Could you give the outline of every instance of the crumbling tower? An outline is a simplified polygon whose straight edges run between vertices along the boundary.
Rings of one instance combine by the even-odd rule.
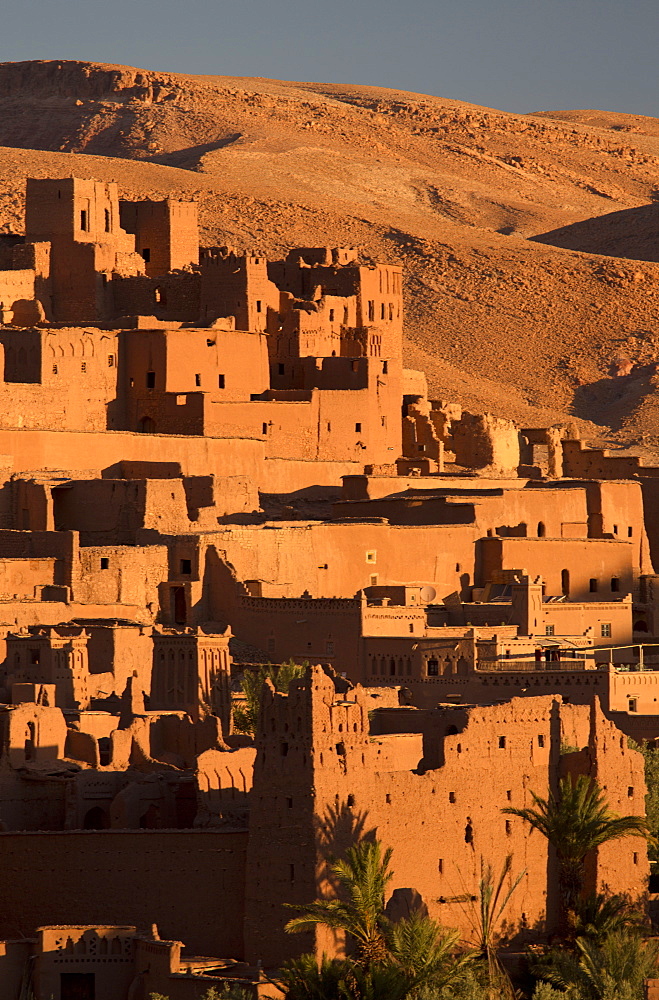
[[[368,711],[353,691],[338,695],[334,680],[320,667],[312,667],[304,678],[291,683],[288,695],[276,693],[271,685],[266,686],[261,709],[251,808],[246,887],[246,949],[248,961],[276,964],[284,956],[298,954],[302,944],[300,937],[286,935],[282,928],[291,915],[281,907],[282,899],[300,905],[314,900],[327,886],[325,860],[329,856],[340,856],[355,839],[350,797],[342,802],[337,792],[355,767],[361,768],[370,753]],[[323,929],[316,931],[316,947],[323,952]]]

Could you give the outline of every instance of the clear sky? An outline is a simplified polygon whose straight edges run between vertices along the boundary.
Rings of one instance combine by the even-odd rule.
[[[659,116],[657,54],[659,47],[659,0],[321,0],[51,0],[5,0],[1,8],[0,61],[39,59],[73,59],[108,62],[187,73],[251,76],[383,86],[438,95],[512,111],[594,108]]]

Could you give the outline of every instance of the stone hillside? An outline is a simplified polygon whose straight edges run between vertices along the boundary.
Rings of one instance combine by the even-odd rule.
[[[74,174],[116,180],[129,196],[179,194],[200,199],[204,241],[256,248],[273,255],[292,245],[357,244],[368,257],[403,263],[407,276],[407,362],[428,372],[433,394],[533,424],[580,418],[589,437],[649,450],[659,449],[659,402],[654,365],[659,355],[659,121],[638,116],[585,111],[516,115],[435,97],[375,88],[240,78],[187,76],[76,62],[0,64],[0,228],[8,232],[21,227],[23,177]],[[630,374],[612,378],[618,360]]]

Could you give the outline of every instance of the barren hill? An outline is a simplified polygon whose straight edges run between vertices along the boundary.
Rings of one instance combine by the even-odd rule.
[[[436,97],[376,88],[242,78],[188,76],[73,61],[0,64],[0,229],[15,230],[21,227],[23,177],[73,174],[117,180],[129,196],[180,194],[199,198],[204,241],[277,253],[292,245],[358,245],[365,256],[403,263],[407,276],[407,363],[427,370],[433,394],[534,424],[581,418],[590,436],[659,450],[659,406],[653,362],[659,360],[659,150],[659,120],[594,111],[562,111],[516,115]],[[612,362],[627,358],[636,366],[630,375],[612,378]]]

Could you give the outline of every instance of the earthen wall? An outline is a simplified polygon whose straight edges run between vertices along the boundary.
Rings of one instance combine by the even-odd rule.
[[[0,935],[32,934],[39,925],[62,923],[100,925],[132,923],[146,932],[155,921],[163,937],[184,940],[196,954],[225,955],[241,958],[243,954],[243,921],[246,832],[204,831],[102,831],[0,834],[0,843],[5,863],[13,872],[0,921]]]

